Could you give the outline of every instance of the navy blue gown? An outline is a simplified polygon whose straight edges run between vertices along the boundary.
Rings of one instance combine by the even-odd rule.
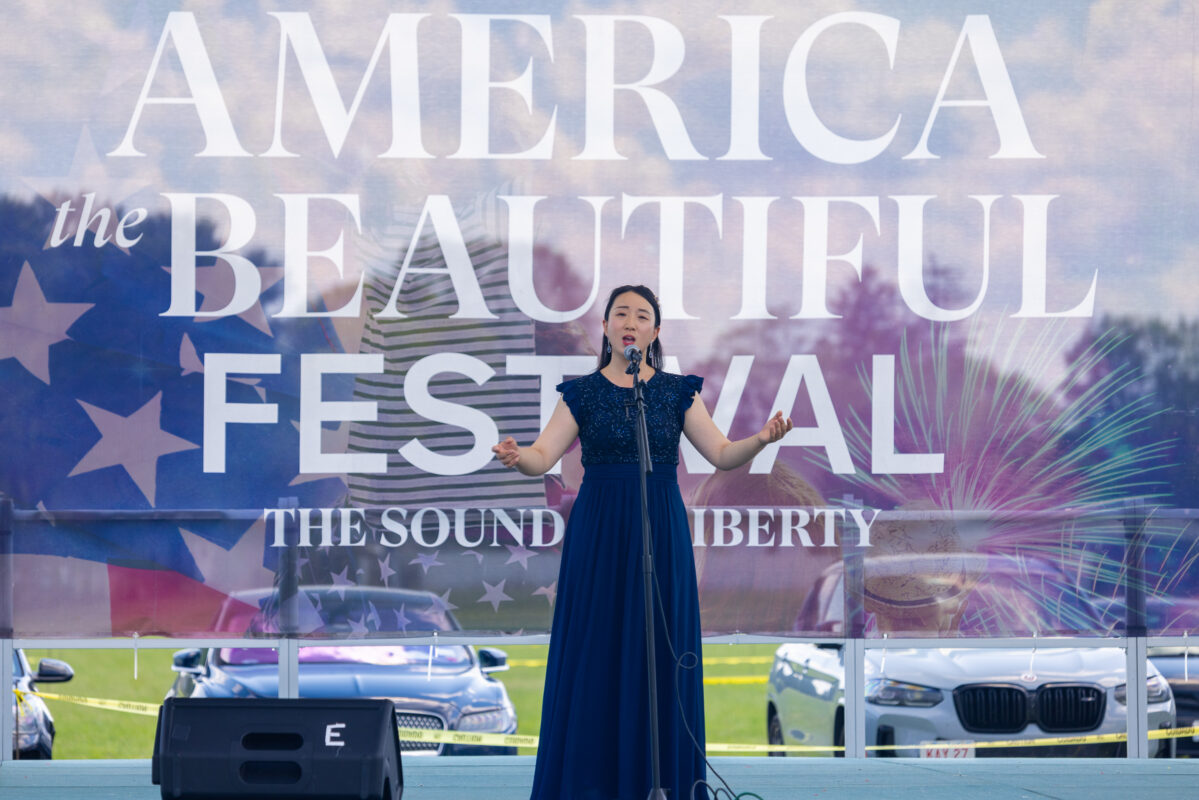
[[[566,526],[552,627],[532,800],[644,800],[652,785],[651,773],[643,591],[640,502],[632,388],[619,387],[597,372],[557,386],[579,427],[585,475]],[[695,571],[686,511],[677,484],[678,445],[685,413],[702,387],[702,378],[657,372],[645,385],[647,420],[653,468],[647,482],[657,585],[664,613],[655,614],[658,684],[661,782],[671,800],[706,797],[702,788],[692,794],[693,784],[705,778],[700,616]],[[676,667],[676,658],[683,659],[687,668]]]

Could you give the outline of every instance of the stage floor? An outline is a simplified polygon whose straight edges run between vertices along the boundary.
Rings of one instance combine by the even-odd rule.
[[[1084,800],[1194,797],[1199,780],[1199,760],[1057,759],[980,759],[945,761],[897,759],[844,760],[827,758],[789,759],[722,757],[711,760],[736,794],[753,792],[765,800],[792,800],[796,798],[835,798],[839,800],[909,800],[935,798],[958,800]],[[157,800],[161,790],[151,784],[149,760],[99,760],[95,761],[5,762],[0,767],[0,796],[6,800]],[[491,800],[526,800],[532,779],[533,757],[410,758],[404,762],[404,800],[463,800],[481,796]]]

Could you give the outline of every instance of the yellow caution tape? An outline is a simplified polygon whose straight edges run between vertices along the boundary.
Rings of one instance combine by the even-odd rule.
[[[1151,740],[1177,738],[1189,736],[1199,736],[1199,726],[1192,726],[1170,729],[1162,729],[1152,730],[1148,732],[1147,738]]]
[[[416,729],[399,727],[399,739],[406,742],[431,742],[466,745],[495,745],[529,747],[536,748],[538,744],[538,736],[528,735],[479,733],[455,731]]]
[[[752,752],[837,752],[843,751],[845,748],[841,746],[795,745],[743,744],[734,744],[714,743],[708,742],[706,746],[707,753]]]
[[[161,704],[82,697],[40,692],[28,692],[43,699],[56,700],[91,707],[157,717]],[[13,690],[20,698],[23,693],[14,688]]]
[[[1009,747],[1029,747],[1120,742],[1128,740],[1126,733],[1112,733],[1075,736],[964,742],[932,742],[913,745],[874,745],[865,747],[866,751],[887,751],[920,749],[928,744],[948,744],[969,749],[979,749]],[[399,727],[400,740],[415,742],[430,742],[465,745],[495,745],[537,748],[539,737],[532,735],[480,733],[458,731],[430,730]],[[26,694],[43,698],[103,709],[156,717],[161,704],[84,697],[38,692],[23,692],[13,687],[19,703],[23,703]],[[840,746],[706,743],[708,753],[747,752],[840,752],[846,748]],[[1147,739],[1156,740],[1199,736],[1199,726],[1149,730]],[[749,682],[749,676],[744,676],[744,682]]]
[[[949,744],[967,749],[981,749],[1007,747],[1032,747],[1058,745],[1069,745],[1122,742],[1127,741],[1127,733],[1113,733],[1109,734],[1097,734],[1063,737],[1048,737],[1028,739],[1000,740],[965,742],[932,742],[915,745],[888,745],[866,746],[867,751],[919,749],[928,744]],[[1199,725],[1168,729],[1157,729],[1148,732],[1147,739],[1154,740],[1181,738],[1199,735]]]
[[[768,676],[715,676],[703,678],[703,684],[708,685],[765,685],[768,681]]]
[[[773,656],[755,656],[753,657],[705,657],[702,662],[706,665],[730,665],[753,664],[772,664],[774,660]]]

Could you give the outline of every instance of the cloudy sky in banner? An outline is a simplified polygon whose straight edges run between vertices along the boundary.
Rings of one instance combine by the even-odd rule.
[[[225,522],[157,520],[131,537],[120,524],[34,530],[15,551],[41,565],[16,571],[37,583],[61,574],[59,558],[110,567],[81,581],[99,608],[143,585],[161,587],[163,619],[144,624],[132,599],[91,632],[177,630],[280,563],[260,508],[430,507],[390,561],[370,551],[363,576],[431,588],[475,630],[543,629],[554,594],[555,542],[500,541],[504,501],[568,514],[582,468],[572,454],[558,482],[512,482],[487,449],[500,435],[534,436],[541,399],[552,408],[556,370],[590,369],[591,358],[565,359],[599,343],[596,308],[571,327],[549,325],[529,296],[509,297],[527,221],[538,245],[530,293],[553,310],[583,305],[599,249],[599,288],[644,281],[663,297],[667,359],[709,378],[703,399],[737,438],[789,403],[799,430],[762,459],[795,476],[783,507],[801,482],[831,504],[1043,510],[1136,499],[1161,485],[1170,503],[1199,507],[1188,347],[1130,335],[1127,350],[1099,360],[1098,318],[1111,313],[1173,322],[1197,316],[1196,87],[1199,9],[1195,0],[998,1],[678,0],[361,0],[10,0],[0,30],[0,373],[0,440],[12,456],[0,487],[25,509],[251,509]],[[912,310],[912,283],[896,286],[905,264],[940,276],[938,302],[963,309],[978,291],[985,253],[991,270],[985,298],[965,322],[933,327]],[[52,209],[91,207],[149,213],[143,243],[102,242]],[[463,241],[412,236],[426,202],[460,225]],[[1025,269],[1044,261],[1046,314],[1010,319],[1030,297]],[[411,246],[418,270],[462,266],[415,289],[395,277]],[[349,565],[337,552],[304,565],[316,581],[347,582]],[[455,516],[455,539],[422,540],[464,496],[478,519]],[[236,259],[197,254],[238,230],[250,232]],[[895,469],[891,456],[944,457],[935,468]],[[729,581],[755,574],[753,551],[730,559]],[[1165,377],[1143,390],[1132,368],[1157,364]],[[684,490],[696,490],[708,475],[685,456]],[[317,252],[344,237],[342,273]],[[262,547],[268,555],[227,571],[219,563]],[[394,283],[404,308],[389,316],[377,308]],[[1086,318],[1043,319],[1082,304],[1095,282]],[[452,466],[414,447],[442,444]],[[491,524],[491,544],[461,541]],[[1172,530],[1160,563],[1177,561]]]
[[[999,195],[992,220],[991,285],[983,313],[997,316],[1018,305],[1023,227],[1014,195],[1058,195],[1049,208],[1050,308],[1075,305],[1098,270],[1097,311],[1192,314],[1191,268],[1199,246],[1194,229],[1195,108],[1195,8],[1176,2],[986,3],[969,11],[988,15],[1032,142],[1044,159],[996,159],[996,123],[985,109],[942,108],[928,145],[938,159],[911,159],[954,55],[967,14],[957,3],[723,3],[672,3],[353,3],[16,3],[8,5],[0,70],[0,192],[21,195],[95,191],[115,202],[166,212],[163,192],[227,192],[248,199],[258,217],[254,245],[279,252],[283,226],[277,192],[322,192],[359,194],[366,239],[384,229],[397,207],[416,208],[431,191],[464,198],[516,180],[517,192],[563,198],[538,219],[541,241],[567,254],[580,274],[587,277],[593,245],[589,209],[574,197],[612,195],[605,218],[603,286],[634,277],[656,281],[659,224],[651,210],[635,211],[622,227],[621,195],[723,196],[722,232],[708,211],[687,211],[687,310],[712,330],[739,310],[743,228],[738,196],[781,197],[771,208],[768,248],[771,311],[782,319],[799,310],[795,293],[774,291],[793,282],[800,269],[803,213],[791,196],[879,197],[879,234],[865,212],[843,207],[831,218],[830,251],[848,250],[861,235],[864,261],[894,279],[898,225],[893,195],[931,195],[924,232],[924,253],[962,271],[964,284],[974,290],[981,260],[981,211],[970,195]],[[393,135],[385,53],[339,154],[334,158],[292,55],[288,56],[282,141],[298,158],[262,157],[272,143],[280,35],[274,12],[306,11],[346,103],[356,91],[389,12],[428,13],[419,28],[422,143],[433,159],[379,159]],[[578,15],[631,15],[660,20],[676,31],[686,51],[677,73],[662,83],[701,159],[669,159],[643,105],[624,92],[615,103],[619,160],[580,160],[586,138],[585,75],[588,27]],[[170,10],[193,13],[240,143],[253,158],[197,158],[204,139],[191,106],[147,107],[133,139],[146,158],[108,158],[125,134]],[[464,28],[451,14],[547,14],[542,32],[525,23],[497,22],[491,40],[491,79],[512,80],[530,67],[533,110],[511,89],[491,92],[491,145],[502,152],[530,148],[553,125],[552,159],[454,159],[461,142],[460,78]],[[831,164],[813,156],[796,140],[784,108],[784,80],[793,46],[805,31],[830,15],[853,11],[892,16],[900,23],[892,66],[882,39],[861,25],[842,25],[817,38],[805,82],[822,123],[845,136],[866,139],[896,130],[888,148],[862,164]],[[770,17],[760,24],[759,147],[768,160],[721,160],[729,147],[732,28],[726,17]],[[636,81],[650,68],[651,32],[645,23],[618,24],[616,79]],[[979,98],[978,70],[965,52],[946,86],[949,98]],[[186,93],[175,49],[166,48],[150,94]],[[328,241],[349,224],[344,213],[314,218],[313,241]],[[832,265],[833,283],[856,281],[848,266]]]

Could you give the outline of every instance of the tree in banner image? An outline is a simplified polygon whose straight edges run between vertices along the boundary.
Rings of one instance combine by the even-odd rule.
[[[1096,411],[1097,418],[1114,417],[1141,401],[1145,407],[1142,425],[1118,446],[1125,449],[1161,447],[1161,457],[1142,465],[1142,477],[1163,487],[1161,505],[1190,509],[1199,507],[1199,353],[1199,323],[1181,318],[1172,323],[1159,318],[1104,317],[1093,322],[1074,344],[1068,357],[1081,358],[1104,342],[1110,343],[1101,358],[1071,391],[1074,396],[1088,393],[1115,373],[1132,376],[1106,395]],[[1199,559],[1199,542],[1193,521],[1154,514],[1150,505],[1143,528],[1147,616],[1150,632],[1179,633],[1194,629],[1199,601],[1199,585],[1194,567]],[[1119,575],[1108,575],[1103,587],[1109,595],[1116,595]]]
[[[1136,376],[1104,399],[1098,413],[1111,415],[1143,398],[1149,405],[1145,428],[1134,435],[1128,445],[1163,443],[1167,450],[1160,461],[1145,465],[1145,473],[1168,488],[1166,501],[1177,507],[1199,508],[1199,397],[1199,322],[1180,319],[1172,324],[1160,319],[1137,319],[1106,316],[1094,322],[1081,336],[1067,355],[1072,360],[1080,357],[1102,340],[1112,341],[1102,358],[1071,392],[1076,395],[1085,392],[1109,375],[1121,372]]]

